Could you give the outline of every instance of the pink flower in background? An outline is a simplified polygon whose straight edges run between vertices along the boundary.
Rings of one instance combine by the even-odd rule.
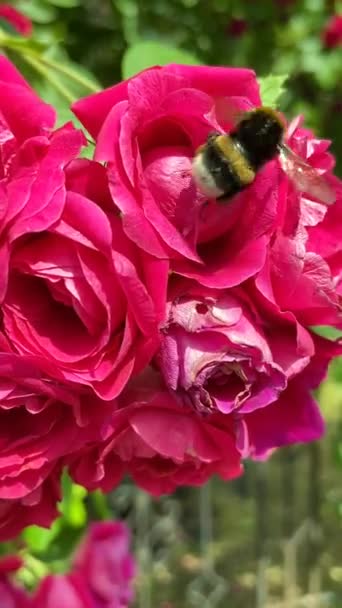
[[[241,474],[240,456],[235,446],[235,441],[233,421],[228,417],[213,415],[207,418],[198,416],[180,396],[170,394],[157,374],[147,369],[144,374],[129,386],[118,400],[119,410],[114,413],[112,422],[113,430],[112,434],[105,442],[96,444],[80,454],[70,458],[70,472],[75,480],[90,489],[100,488],[105,491],[113,489],[118,483],[124,473],[129,473],[138,485],[156,496],[174,491],[177,487],[185,485],[201,485],[215,473],[225,480],[231,479]]]
[[[25,591],[12,582],[11,577],[22,565],[22,560],[17,556],[6,555],[8,556],[0,558],[0,606],[3,608],[32,608],[30,599]]]
[[[71,608],[97,608],[96,604],[93,603],[91,595],[85,581],[75,583],[70,575],[51,575],[43,578],[32,600],[32,608],[60,608],[64,607]]]
[[[22,13],[9,4],[5,3],[0,4],[0,23],[2,19],[15,29],[19,34],[25,36],[30,36],[32,33],[32,24],[31,20]]]
[[[325,48],[330,49],[336,48],[342,46],[342,14],[340,15],[334,15],[330,17],[323,30],[321,36],[322,42]]]
[[[129,550],[130,540],[129,530],[123,523],[109,521],[91,524],[85,537],[78,548],[73,561],[72,574],[75,579],[85,580],[95,601],[96,608],[123,608],[129,605],[133,599],[132,579],[135,575],[135,562]]]
[[[133,599],[132,580],[135,574],[135,563],[129,549],[130,539],[128,528],[122,522],[103,522],[90,525],[86,536],[78,549],[69,573],[62,576],[49,576],[43,579],[38,589],[32,599],[32,608],[83,608],[127,608]]]
[[[314,352],[314,344],[309,332],[295,322],[291,315],[270,315],[267,310],[257,309],[246,291],[240,290],[221,291],[207,289],[184,282],[176,287],[169,305],[168,318],[165,325],[158,362],[168,388],[181,393],[195,410],[206,413],[217,410],[227,414],[233,412],[243,414],[264,407],[277,400],[280,393],[286,388],[288,380],[305,368]]]
[[[226,28],[226,31],[229,36],[231,36],[235,38],[239,38],[245,34],[248,29],[248,24],[246,20],[247,19],[241,18],[233,17],[229,22]]]

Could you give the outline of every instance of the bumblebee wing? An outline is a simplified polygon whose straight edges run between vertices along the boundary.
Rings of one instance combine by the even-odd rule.
[[[284,144],[280,144],[280,161],[283,169],[299,191],[304,192],[310,195],[326,205],[330,205],[334,203],[336,199],[336,195],[334,191],[323,176],[318,173],[316,169],[312,167],[290,149]]]
[[[218,123],[227,131],[236,126],[246,114],[248,112],[255,110],[255,108],[250,101],[243,97],[235,96],[230,97],[221,97],[216,99],[213,108],[213,112]]]

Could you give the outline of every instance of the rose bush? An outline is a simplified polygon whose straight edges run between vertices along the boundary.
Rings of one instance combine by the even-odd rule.
[[[328,208],[308,194],[297,192],[276,158],[258,172],[252,185],[225,205],[205,200],[192,181],[191,160],[196,149],[213,129],[224,132],[233,125],[223,111],[222,96],[244,109],[262,103],[254,72],[244,69],[172,66],[148,69],[127,81],[77,102],[73,110],[96,140],[95,161],[79,158],[86,137],[70,123],[55,129],[55,111],[36,96],[6,58],[0,58],[0,144],[1,259],[0,296],[1,311],[0,342],[0,537],[8,538],[30,523],[49,525],[56,514],[61,469],[68,466],[73,479],[90,489],[112,490],[128,472],[135,483],[156,496],[184,485],[201,485],[215,473],[227,480],[242,473],[242,457],[264,458],[280,445],[319,438],[325,425],[310,392],[323,377],[330,359],[340,354],[340,345],[317,338],[309,327],[316,324],[341,325],[341,239],[338,216],[342,201],[340,181],[332,175],[334,162],[326,141],[318,140],[297,118],[288,126],[286,138],[288,145],[327,179],[336,194],[336,204]],[[89,588],[82,600],[77,595],[74,577],[46,581],[41,597],[52,587],[89,604]]]
[[[56,503],[59,498],[58,480],[62,460],[68,453],[82,449],[88,442],[105,439],[106,422],[114,406],[112,398],[120,392],[130,377],[145,367],[159,346],[158,323],[163,318],[168,263],[140,252],[125,236],[109,195],[104,168],[97,163],[77,158],[86,138],[70,124],[54,131],[55,111],[38,98],[8,60],[2,57],[0,61],[1,72],[0,125],[0,169],[1,229],[0,256],[2,267],[0,282],[1,321],[0,346],[1,425],[0,450],[0,538],[9,538],[31,523],[49,526],[57,514]],[[159,282],[155,282],[155,273],[159,273]]]

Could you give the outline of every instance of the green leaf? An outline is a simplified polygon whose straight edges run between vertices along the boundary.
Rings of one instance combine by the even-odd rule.
[[[26,16],[36,23],[41,24],[46,24],[50,23],[54,20],[56,16],[56,12],[54,8],[45,3],[40,0],[31,0],[28,3],[27,0],[20,0],[16,5],[17,9],[22,11]]]
[[[312,326],[310,329],[315,333],[318,335],[331,340],[335,340],[342,337],[342,331],[330,326]]]
[[[122,74],[124,79],[131,77],[142,70],[157,65],[165,65],[173,63],[192,65],[200,65],[201,63],[198,58],[187,51],[173,47],[169,45],[165,45],[155,41],[140,41],[127,49],[123,57],[122,66]]]
[[[262,104],[269,107],[277,107],[280,98],[285,91],[284,84],[289,77],[286,75],[270,75],[265,77],[259,77],[258,79],[260,87],[260,92]]]
[[[22,534],[22,537],[32,553],[41,553],[46,551],[49,546],[54,540],[59,533],[61,528],[61,520],[55,520],[50,529],[46,529],[35,525],[30,526],[25,529]]]

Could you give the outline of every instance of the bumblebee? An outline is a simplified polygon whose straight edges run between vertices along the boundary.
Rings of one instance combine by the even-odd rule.
[[[231,132],[225,134],[211,133],[208,137],[207,142],[198,149],[193,160],[192,168],[194,180],[202,192],[209,197],[224,202],[243,190],[253,183],[258,171],[269,161],[279,156],[282,167],[298,190],[308,193],[328,205],[335,201],[335,194],[325,180],[315,170],[283,143],[285,131],[285,124],[277,111],[268,107],[260,107],[243,113]]]

